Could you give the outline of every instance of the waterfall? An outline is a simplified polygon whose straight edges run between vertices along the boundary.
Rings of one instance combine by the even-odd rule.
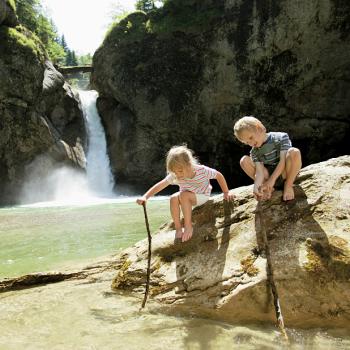
[[[21,189],[20,202],[26,205],[33,203],[43,203],[44,206],[49,205],[78,205],[90,203],[97,203],[102,201],[115,199],[113,174],[111,172],[109,158],[107,152],[105,133],[96,106],[96,100],[98,95],[96,91],[79,91],[79,93],[82,104],[84,116],[86,122],[88,138],[88,150],[86,156],[86,174],[70,167],[63,166],[58,168],[51,168],[52,164],[52,160],[43,155],[37,157],[27,168],[27,178]]]
[[[109,158],[107,152],[107,148],[105,134],[96,106],[97,92],[92,90],[93,91],[79,91],[80,98],[82,103],[83,110],[88,132],[88,151],[86,156],[87,166],[87,180],[89,189],[94,195],[99,196],[112,197],[114,184],[113,176],[111,172]]]

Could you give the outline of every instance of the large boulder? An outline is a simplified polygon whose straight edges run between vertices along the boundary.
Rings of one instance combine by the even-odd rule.
[[[5,25],[10,27],[14,27],[19,24],[15,8],[15,4],[14,0],[0,0],[0,25]]]
[[[32,163],[39,157],[45,157],[47,161],[41,162],[42,168],[35,162],[36,174],[39,178],[49,171],[48,166],[57,167],[61,162],[80,169],[85,167],[85,157],[83,148],[85,144],[86,134],[83,115],[79,99],[65,82],[62,76],[47,59],[47,55],[42,44],[36,36],[21,25],[13,28],[1,24],[0,29],[0,73],[1,77],[0,86],[0,204],[8,204],[18,201],[22,186],[27,176]]]
[[[158,180],[164,173],[163,158],[170,146],[184,142],[194,149],[202,162],[220,169],[228,177],[231,187],[243,182],[237,165],[244,149],[233,137],[232,127],[235,119],[251,113],[262,119],[270,131],[287,131],[296,146],[302,149],[304,163],[308,164],[349,153],[350,69],[349,53],[350,47],[349,29],[350,2],[329,0],[313,0],[305,2],[260,0],[232,0],[182,1],[168,0],[163,8],[147,14],[139,12],[130,15],[113,27],[93,57],[92,85],[100,92],[99,110],[107,129],[107,138],[112,166],[118,182],[147,186]]]
[[[180,309],[193,315],[206,316],[230,322],[275,321],[273,301],[267,281],[267,257],[263,236],[265,229],[269,249],[274,281],[279,295],[282,312],[286,325],[301,327],[350,327],[350,241],[350,156],[344,156],[306,167],[300,173],[295,187],[296,199],[287,203],[282,201],[280,191],[275,192],[271,200],[258,205],[252,195],[252,186],[238,188],[234,190],[236,198],[232,203],[224,203],[222,196],[216,196],[203,206],[193,211],[194,235],[187,243],[174,242],[175,233],[170,222],[153,235],[150,292],[151,299],[173,312]],[[112,285],[114,289],[143,293],[145,284],[147,262],[148,242],[146,238],[122,252],[116,265],[119,271]]]

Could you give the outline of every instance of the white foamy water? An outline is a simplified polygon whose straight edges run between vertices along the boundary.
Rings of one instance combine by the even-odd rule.
[[[108,155],[105,134],[96,106],[96,100],[98,95],[96,91],[80,91],[79,93],[85,118],[88,138],[88,148],[86,156],[86,173],[69,167],[63,166],[59,168],[55,167],[49,157],[44,155],[38,156],[27,168],[27,180],[22,189],[21,200],[21,204],[38,206],[86,205],[99,204],[107,202],[116,198],[114,191],[114,180],[110,167],[110,163]]]
[[[97,91],[80,91],[79,93],[87,123],[88,135],[87,169],[87,178],[89,189],[92,193],[98,196],[110,197],[114,196],[113,190],[114,184],[114,179],[110,167],[110,163],[107,151],[107,147],[104,129],[102,125],[101,120],[96,107],[96,100],[98,96]]]

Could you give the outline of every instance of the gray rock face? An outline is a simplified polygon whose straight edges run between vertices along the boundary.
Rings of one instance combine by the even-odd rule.
[[[0,0],[0,25],[5,25],[10,27],[14,27],[19,24],[14,8],[11,6],[8,0]]]
[[[0,84],[0,204],[7,204],[15,202],[26,174],[26,169],[39,155],[47,157],[50,161],[42,163],[44,169],[37,169],[38,176],[48,171],[45,165],[50,164],[54,167],[63,162],[79,168],[83,168],[85,157],[83,147],[86,135],[83,116],[79,103],[78,97],[74,95],[71,89],[64,81],[61,74],[57,72],[47,58],[41,43],[29,31],[22,27],[12,28],[1,24],[0,29],[0,73],[1,77]]]
[[[349,120],[350,100],[349,24],[350,2],[327,0],[314,0],[306,2],[284,1],[227,0],[223,1],[171,1],[162,9],[149,15],[138,13],[132,14],[113,28],[93,57],[92,83],[101,95],[99,110],[107,128],[107,136],[112,164],[117,179],[130,184],[148,186],[164,175],[163,157],[171,145],[186,142],[197,154],[202,162],[219,169],[227,176],[232,187],[241,181],[238,160],[248,150],[234,140],[232,130],[234,120],[244,115],[255,115],[262,120],[270,131],[285,131],[289,133],[295,146],[301,148],[305,165],[349,152],[350,124]]]
[[[203,206],[193,210],[194,234],[190,241],[183,243],[174,240],[175,234],[172,222],[166,225],[153,235],[152,250],[150,296],[167,310],[174,312],[180,309],[193,315],[206,316],[234,323],[246,322],[275,321],[273,301],[267,281],[267,262],[263,240],[263,229],[266,233],[274,279],[277,288],[284,320],[288,327],[350,327],[350,244],[349,240],[350,224],[350,156],[344,156],[303,168],[295,186],[296,199],[288,203],[282,202],[282,191],[276,191],[271,199],[259,207],[252,195],[252,186],[238,188],[233,191],[237,198],[231,203],[225,203],[221,195],[213,198]],[[120,253],[117,264],[118,272],[112,285],[114,289],[143,293],[146,279],[148,243],[147,238]]]

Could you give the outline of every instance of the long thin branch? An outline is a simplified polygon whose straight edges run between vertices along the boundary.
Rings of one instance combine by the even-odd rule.
[[[261,203],[258,203],[258,208],[257,213],[259,216],[260,226],[266,255],[267,263],[267,276],[273,297],[275,312],[278,326],[287,341],[289,342],[289,339],[285,329],[283,317],[281,308],[277,288],[274,279],[273,268],[271,260],[271,256],[268,242],[267,237],[265,226],[263,218],[263,209]]]
[[[147,213],[146,207],[146,203],[143,203],[143,206],[145,221],[148,237],[148,257],[147,272],[146,285],[145,292],[141,308],[144,308],[146,303],[149,291],[149,287],[151,271],[151,249],[152,237],[150,231]]]

